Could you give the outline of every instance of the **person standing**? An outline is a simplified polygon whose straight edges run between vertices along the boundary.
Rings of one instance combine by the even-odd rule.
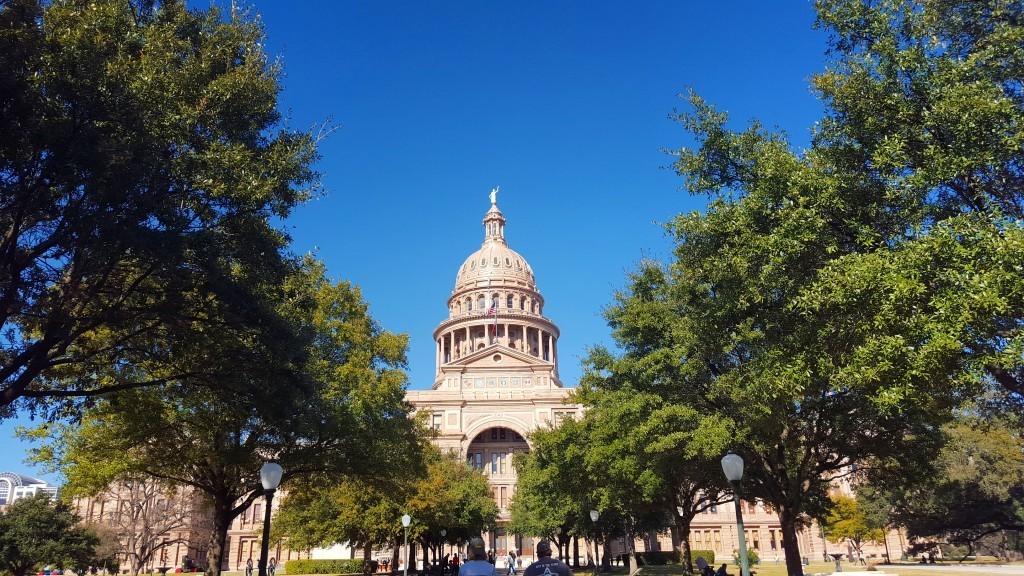
[[[482,538],[478,537],[471,539],[468,548],[468,554],[469,560],[462,564],[459,570],[459,576],[498,576],[494,565],[488,561],[488,555]]]
[[[511,549],[506,553],[507,575],[512,576],[516,575],[516,571],[515,562],[516,556],[513,549]]]
[[[546,540],[541,540],[537,545],[536,550],[537,560],[529,565],[525,570],[523,576],[539,576],[543,575],[564,576],[573,576],[573,573],[567,564],[556,558],[552,558],[552,552],[551,543]]]

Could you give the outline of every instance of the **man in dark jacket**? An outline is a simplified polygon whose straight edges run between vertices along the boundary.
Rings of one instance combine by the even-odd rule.
[[[552,550],[550,542],[546,540],[541,540],[536,547],[536,552],[538,559],[527,567],[524,572],[523,576],[573,576],[571,569],[563,562],[556,558],[552,558]]]

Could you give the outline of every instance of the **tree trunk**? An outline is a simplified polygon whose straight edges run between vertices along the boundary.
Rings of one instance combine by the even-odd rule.
[[[601,568],[602,572],[611,572],[611,536],[606,536],[603,542],[603,552],[601,560]]]
[[[219,502],[213,502],[213,524],[208,551],[206,572],[206,576],[221,576],[222,562],[225,556],[225,545],[232,518],[231,513],[231,503],[224,504]]]
[[[674,528],[678,535],[679,543],[680,550],[681,548],[680,559],[684,574],[689,575],[693,574],[693,565],[692,552],[690,544],[690,530],[693,514],[689,514],[685,516],[677,516],[677,520]]]
[[[390,572],[393,576],[398,573],[398,568],[400,552],[400,548],[401,544],[395,543],[392,548],[392,554],[390,566]]]
[[[573,540],[573,565],[576,569],[580,569],[579,560],[579,537],[574,535]]]
[[[370,576],[374,571],[372,552],[372,543],[366,542],[363,546],[363,562],[364,560],[363,573],[366,576]]]
[[[423,561],[424,567],[423,571],[426,573],[429,572],[429,551],[430,547],[429,543],[422,543],[423,553]]]
[[[788,576],[803,576],[803,568],[797,538],[796,519],[795,515],[791,513],[789,507],[780,506],[779,511],[780,523],[782,535],[782,543],[786,561],[787,573]]]

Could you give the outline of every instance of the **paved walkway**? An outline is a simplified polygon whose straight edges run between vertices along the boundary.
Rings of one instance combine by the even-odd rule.
[[[909,570],[928,570],[948,572],[952,574],[966,573],[1000,575],[1015,575],[1024,576],[1024,565],[1012,565],[946,564],[899,564],[900,571]],[[884,570],[884,565],[879,567]]]

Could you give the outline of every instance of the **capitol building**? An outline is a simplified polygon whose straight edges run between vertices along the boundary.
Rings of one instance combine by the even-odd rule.
[[[491,206],[483,217],[484,237],[480,248],[468,256],[458,270],[454,288],[447,302],[448,314],[432,333],[436,352],[434,381],[430,390],[407,392],[406,399],[419,412],[429,412],[431,426],[438,432],[435,442],[440,448],[460,454],[472,466],[487,474],[494,499],[500,510],[499,527],[509,519],[508,506],[516,485],[516,474],[511,462],[514,454],[528,451],[527,435],[536,428],[579,414],[580,407],[563,403],[569,391],[563,387],[558,371],[558,326],[543,314],[544,302],[531,267],[523,257],[509,247],[505,237],[506,220],[497,205],[496,190],[491,195]],[[502,552],[514,547],[528,557],[533,555],[533,539],[513,537],[499,528],[488,536],[488,548]]]

